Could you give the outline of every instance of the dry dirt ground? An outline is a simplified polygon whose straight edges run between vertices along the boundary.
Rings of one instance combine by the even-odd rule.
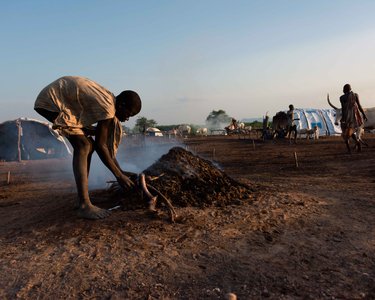
[[[131,210],[114,210],[109,218],[97,221],[77,219],[73,207],[76,196],[70,163],[64,160],[0,162],[0,299],[225,299],[227,293],[232,292],[240,299],[375,299],[375,137],[366,135],[369,146],[360,153],[347,154],[341,138],[322,138],[316,141],[299,140],[299,144],[291,145],[284,140],[266,142],[235,136],[214,136],[182,140],[185,148],[202,157],[211,160],[228,175],[240,182],[249,185],[252,191],[248,200],[219,207],[176,207],[178,213],[184,219],[172,225],[165,216],[152,217],[142,208]],[[126,156],[128,160],[136,160],[136,155],[143,151],[141,146],[129,150]],[[108,207],[108,203],[94,197],[97,206]],[[11,175],[7,185],[8,170]]]

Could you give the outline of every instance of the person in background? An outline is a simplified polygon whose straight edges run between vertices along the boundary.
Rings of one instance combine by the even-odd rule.
[[[238,123],[236,119],[234,118],[232,118],[231,121],[230,128],[233,130],[237,129],[238,125]]]
[[[360,103],[358,94],[353,92],[352,91],[350,84],[344,84],[343,91],[344,95],[340,96],[340,100],[342,111],[341,126],[343,133],[347,130],[352,129],[354,133],[356,129],[364,124],[364,121],[367,121],[367,117]]]
[[[116,158],[116,152],[122,136],[121,122],[127,121],[129,117],[134,116],[140,112],[142,104],[139,96],[136,92],[129,90],[121,92],[118,96],[114,96],[111,92],[97,83],[87,78],[75,76],[64,76],[47,85],[38,95],[34,106],[35,110],[53,124],[53,128],[57,130],[68,139],[73,148],[73,169],[78,195],[78,216],[87,219],[99,219],[107,217],[111,212],[93,205],[90,200],[88,189],[88,179],[92,154],[96,151],[103,164],[111,171],[122,188],[129,189],[135,185],[121,168]]]
[[[287,134],[287,135],[289,138],[290,143],[292,138],[292,133],[294,133],[293,141],[296,143],[297,135],[297,126],[295,121],[298,120],[295,116],[294,108],[293,104],[291,104],[289,105],[289,109],[287,112],[288,127]]]
[[[269,117],[267,112],[264,118],[263,117],[262,130],[262,134],[261,138],[264,140],[268,138],[269,138]]]

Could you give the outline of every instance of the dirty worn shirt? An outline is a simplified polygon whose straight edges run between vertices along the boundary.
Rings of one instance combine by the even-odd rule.
[[[364,122],[362,115],[359,110],[358,105],[359,99],[358,94],[351,92],[341,95],[340,99],[342,110],[342,117],[341,122],[343,127],[348,128],[353,128],[355,129],[361,126]]]
[[[47,85],[39,94],[35,102],[34,108],[41,108],[53,112],[57,112],[58,116],[54,121],[53,127],[59,130],[62,135],[84,135],[84,128],[94,124],[100,121],[113,118],[114,120],[109,137],[108,146],[113,147],[112,151],[114,155],[121,138],[121,124],[115,116],[115,96],[105,88],[93,81],[84,77],[70,76],[64,76]]]

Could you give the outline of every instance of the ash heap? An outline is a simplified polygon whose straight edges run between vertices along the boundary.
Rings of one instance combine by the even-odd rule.
[[[142,172],[147,176],[158,178],[150,183],[168,198],[169,198],[173,205],[181,207],[192,206],[200,207],[219,206],[223,206],[231,204],[237,204],[250,199],[252,191],[250,187],[233,179],[219,169],[211,162],[193,154],[180,147],[173,147],[170,151],[149,167]]]

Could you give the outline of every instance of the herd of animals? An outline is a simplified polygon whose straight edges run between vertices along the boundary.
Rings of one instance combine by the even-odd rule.
[[[367,118],[364,124],[352,132],[342,134],[343,139],[347,147],[348,152],[352,152],[349,146],[349,140],[353,138],[354,144],[354,149],[361,150],[362,145],[368,146],[363,137],[365,130],[375,130],[375,107],[373,108],[364,108]],[[261,132],[262,139],[281,137],[282,138],[287,135],[288,121],[286,113],[281,111],[276,114],[272,119],[271,128],[264,124],[263,129],[256,129]],[[222,130],[220,132],[227,135],[236,134],[248,134],[252,132],[252,127],[244,124],[233,119],[231,123]],[[311,128],[299,128],[297,131],[298,138],[314,139],[315,140],[319,139],[319,126],[314,126]],[[184,124],[173,130],[173,135],[186,136],[192,134],[192,130],[191,126]],[[332,104],[327,96],[328,104],[334,109],[335,125],[339,125],[342,115],[341,109]],[[198,128],[195,133],[196,135],[205,136],[209,134],[209,128]]]

